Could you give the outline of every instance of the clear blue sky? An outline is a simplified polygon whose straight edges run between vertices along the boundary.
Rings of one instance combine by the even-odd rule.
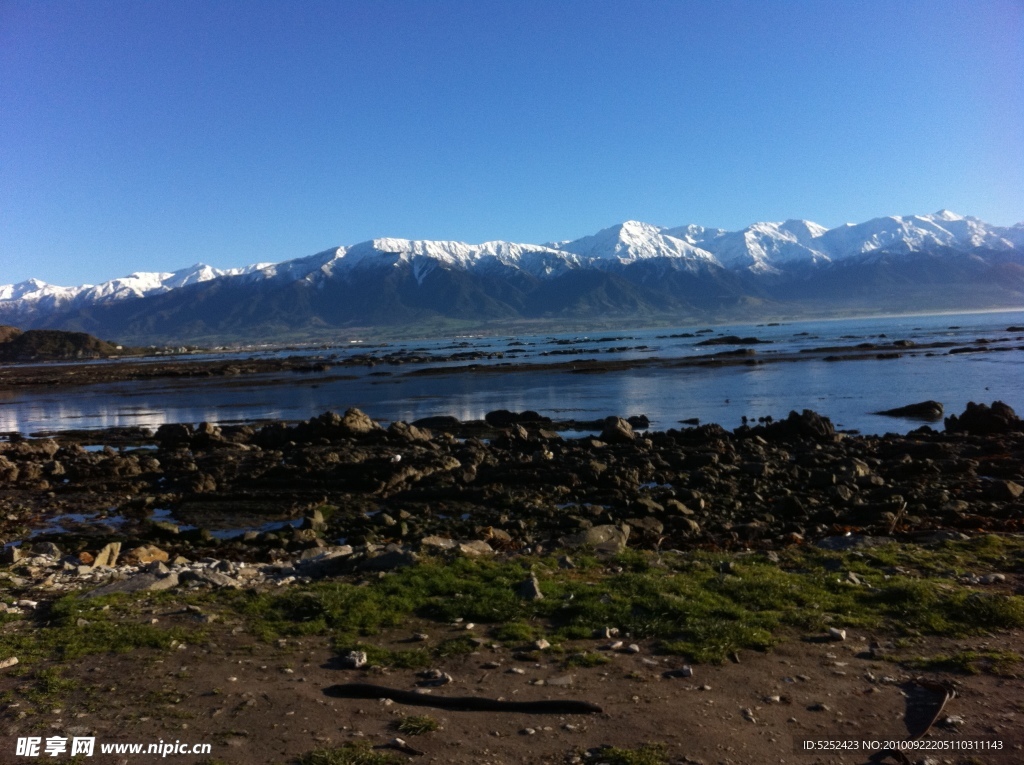
[[[623,2],[373,0],[341,2],[232,0],[0,1],[0,285],[34,276],[59,285],[96,282],[137,270],[173,270],[200,261],[221,267],[288,259],[379,236],[536,242],[575,238],[632,217],[663,226],[693,223],[737,229],[759,220],[806,218],[830,227],[883,215],[933,212],[944,207],[1005,226],[1024,219],[1024,2],[1020,0],[886,0]]]

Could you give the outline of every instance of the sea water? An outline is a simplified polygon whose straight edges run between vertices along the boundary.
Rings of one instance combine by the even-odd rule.
[[[533,410],[556,419],[593,419],[610,415],[647,415],[656,430],[679,426],[679,421],[693,418],[734,428],[746,418],[783,418],[792,410],[812,409],[831,418],[837,427],[868,433],[905,432],[920,423],[881,416],[874,412],[930,399],[943,403],[947,413],[960,413],[968,402],[1004,401],[1024,415],[1024,331],[1008,332],[1007,327],[1024,325],[1024,311],[700,327],[696,326],[511,337],[505,335],[392,343],[384,347],[345,346],[306,352],[310,355],[379,357],[402,350],[439,356],[468,351],[491,354],[493,358],[433,362],[422,365],[337,367],[321,373],[276,373],[196,380],[161,379],[38,390],[0,390],[0,431],[34,432],[119,426],[157,427],[164,423],[204,421],[226,423],[305,419],[325,411],[358,407],[380,421],[413,420],[432,415],[451,415],[463,420],[481,419],[489,410]],[[933,355],[905,353],[899,358],[826,361],[820,357],[760,365],[660,367],[656,365],[582,375],[567,369],[547,370],[535,365],[583,360],[678,359],[706,355],[735,346],[698,346],[698,342],[721,335],[759,338],[755,357],[765,361],[815,348],[908,340],[918,345],[939,342],[968,346],[981,339],[1005,350],[950,355],[947,348],[934,349]],[[406,374],[421,367],[490,366],[512,362],[518,370],[421,375]]]

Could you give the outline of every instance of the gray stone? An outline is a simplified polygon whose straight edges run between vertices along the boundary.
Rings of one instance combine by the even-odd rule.
[[[641,530],[650,534],[659,535],[663,532],[664,524],[656,518],[648,516],[641,518],[627,518],[626,522],[630,527]]]
[[[179,578],[177,573],[172,572],[164,577],[154,573],[143,573],[127,579],[116,580],[95,589],[87,593],[83,597],[90,598],[119,593],[128,593],[144,591],[154,591],[170,589],[178,585]]]
[[[356,567],[361,571],[387,571],[410,566],[415,564],[418,559],[414,553],[405,551],[389,551],[365,559]]]
[[[437,535],[425,537],[421,540],[421,547],[430,548],[440,550],[445,550],[454,548],[457,544],[457,542],[451,538],[438,536]]]
[[[48,556],[55,558],[61,558],[62,553],[59,547],[52,542],[40,542],[33,545],[32,550],[34,553]]]
[[[229,576],[220,572],[209,569],[200,569],[196,570],[188,570],[180,574],[180,579],[182,582],[189,581],[197,581],[220,587],[236,589],[241,588],[241,583]]]
[[[589,545],[602,552],[618,552],[625,548],[629,535],[629,526],[619,527],[612,525],[599,525],[570,536],[565,537],[560,540],[565,547],[576,548]]]
[[[353,551],[352,546],[342,545],[319,553],[312,557],[299,561],[296,565],[297,572],[302,575],[317,578],[336,576],[351,570],[352,566],[351,558]]]
[[[476,557],[484,555],[489,555],[494,553],[493,549],[487,542],[480,540],[472,540],[458,545],[458,549],[460,553],[469,557]]]

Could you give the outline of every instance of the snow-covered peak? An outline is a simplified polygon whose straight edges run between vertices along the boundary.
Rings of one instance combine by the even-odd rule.
[[[797,262],[811,262],[828,261],[827,256],[816,245],[816,241],[827,229],[810,221],[798,220],[789,220],[782,223],[772,222],[759,222],[737,232],[728,232],[721,229],[707,229],[692,225],[668,230],[668,233],[677,233],[696,245],[710,252],[727,268],[742,268],[757,272],[776,272],[779,265]]]
[[[818,238],[823,248],[832,258],[842,258],[869,252],[918,252],[937,247],[967,250],[982,247],[1001,250],[1013,248],[1014,242],[1005,236],[1006,229],[991,226],[975,218],[962,216],[947,210],[930,215],[892,216],[878,218],[856,225],[850,224],[828,231]]]
[[[667,230],[642,222],[631,220],[600,231],[596,234],[561,244],[559,250],[576,254],[585,259],[604,260],[617,260],[624,263],[653,258],[679,258],[710,263],[716,262],[712,254],[684,240],[668,234]]]
[[[16,284],[0,285],[0,301],[11,301],[20,300],[28,302],[34,302],[47,299],[62,301],[71,299],[81,291],[87,288],[91,285],[84,285],[80,287],[65,287],[49,284],[39,279],[32,278]]]

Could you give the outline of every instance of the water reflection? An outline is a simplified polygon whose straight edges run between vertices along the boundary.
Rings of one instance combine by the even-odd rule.
[[[463,420],[480,419],[493,409],[533,410],[558,418],[591,419],[608,415],[646,414],[657,428],[673,427],[687,417],[735,428],[743,417],[783,417],[792,409],[814,408],[843,427],[869,433],[909,430],[915,423],[881,417],[870,413],[928,399],[944,402],[947,412],[961,412],[968,401],[1002,400],[1024,411],[1024,390],[1021,385],[1024,349],[997,353],[905,357],[891,360],[814,361],[717,368],[641,369],[595,374],[533,371],[505,374],[456,374],[448,376],[402,376],[410,367],[385,368],[391,376],[378,376],[360,368],[353,379],[332,379],[337,374],[267,375],[189,382],[154,380],[47,391],[7,391],[0,394],[0,431],[33,431],[137,425],[152,428],[171,422],[243,422],[266,419],[303,420],[326,410],[340,411],[355,406],[382,420],[413,420],[428,416],[451,415]],[[758,346],[758,355],[833,344],[904,339],[922,343],[948,338],[965,344],[979,337],[1006,338],[1006,326],[1024,323],[1024,313],[875,319],[795,324],[773,327],[754,326],[719,328],[716,332],[776,340],[773,345]],[[673,331],[663,329],[609,334],[608,345],[657,344],[662,357],[695,353],[693,342],[700,339],[657,339]],[[523,338],[533,355],[550,345],[552,338]],[[479,340],[473,347],[507,348],[508,338]],[[453,345],[449,339],[405,345],[434,350]]]

